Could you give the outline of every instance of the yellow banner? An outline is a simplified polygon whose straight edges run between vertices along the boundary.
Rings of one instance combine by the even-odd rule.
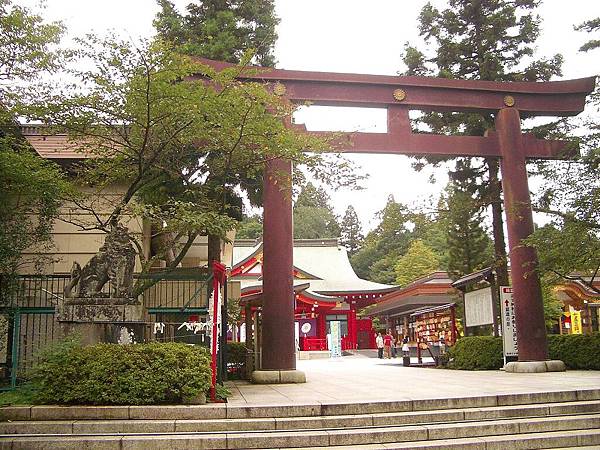
[[[571,312],[571,324],[572,328],[571,333],[574,334],[582,334],[582,329],[581,312],[570,308]]]

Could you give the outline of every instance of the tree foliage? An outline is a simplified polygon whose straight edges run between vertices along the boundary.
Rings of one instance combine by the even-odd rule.
[[[239,222],[236,234],[236,239],[259,239],[262,235],[263,229],[262,220],[262,216],[258,215],[254,215],[250,216],[244,216],[240,222]]]
[[[355,254],[361,247],[364,239],[362,232],[362,227],[355,210],[353,206],[349,204],[340,224],[341,242],[346,248],[350,256]]]
[[[59,63],[62,55],[54,48],[61,38],[63,27],[58,23],[46,23],[40,14],[14,4],[9,0],[0,0],[0,205],[0,274],[14,274],[22,266],[35,266],[43,261],[38,257],[22,258],[24,250],[34,247],[37,252],[50,245],[50,233],[62,198],[71,188],[59,166],[40,158],[21,136],[15,118],[20,113],[24,82],[29,82],[45,73],[53,71]]]
[[[329,203],[329,197],[322,187],[317,188],[312,183],[308,182],[303,188],[299,194],[293,208],[294,238],[303,239],[338,238],[340,235],[340,227],[332,208]]]
[[[539,194],[534,200],[534,210],[547,214],[551,222],[533,233],[527,242],[537,248],[544,282],[551,286],[564,280],[575,279],[584,283],[592,290],[598,291],[594,284],[600,274],[600,178],[598,174],[600,170],[600,123],[597,118],[600,107],[600,92],[597,88],[591,95],[591,103],[588,116],[584,119],[565,123],[563,129],[558,130],[559,138],[574,133],[575,127],[579,127],[585,131],[578,140],[581,155],[572,161],[557,161],[537,165],[538,170],[544,181]],[[597,31],[600,19],[596,18],[575,28],[586,31]],[[597,50],[600,46],[598,42],[592,39],[583,46],[581,50],[588,51]]]
[[[432,75],[447,78],[473,79],[496,81],[545,81],[561,73],[562,56],[557,54],[549,58],[535,58],[534,45],[540,33],[540,19],[534,10],[539,4],[539,0],[483,0],[475,2],[468,0],[450,0],[446,9],[441,10],[429,3],[423,7],[419,17],[419,31],[431,53],[426,53],[407,43],[405,47],[404,60],[407,75]],[[506,258],[502,216],[501,189],[498,176],[498,159],[486,158],[479,162],[460,159],[451,176],[470,183],[472,192],[476,193],[482,208],[491,205],[496,265],[502,283],[507,282]],[[478,135],[483,135],[486,130],[493,128],[493,116],[458,113],[431,113],[423,116],[417,125],[426,132]],[[418,160],[415,166],[420,169],[425,163],[439,163],[443,158],[432,157]]]
[[[406,252],[410,244],[410,213],[406,206],[396,202],[393,196],[389,196],[385,208],[376,214],[381,219],[377,227],[366,235],[363,247],[350,259],[355,271],[359,277],[383,283],[394,283],[396,277],[394,267],[398,257]]]
[[[160,38],[173,44],[183,54],[236,63],[241,61],[246,52],[251,52],[254,56],[254,61],[262,66],[271,67],[276,63],[273,51],[277,36],[275,28],[279,21],[274,12],[274,2],[270,0],[204,0],[191,2],[187,6],[187,14],[181,15],[170,0],[157,0],[161,9],[154,22]]]
[[[34,79],[43,73],[57,69],[61,61],[61,54],[56,47],[60,40],[64,30],[62,24],[56,22],[50,23],[45,21],[40,13],[34,12],[27,8],[13,4],[12,0],[0,0],[0,84],[3,88],[2,97],[2,103],[5,107],[7,98],[20,82]]]
[[[449,251],[448,270],[450,276],[456,279],[490,265],[493,258],[492,242],[482,225],[483,220],[479,206],[469,193],[461,190],[456,186],[451,184],[447,190],[448,195],[445,201],[446,205],[443,213],[446,226],[448,251]]]
[[[150,255],[133,236],[145,271],[158,259],[164,259],[171,268],[178,266],[198,234],[210,234],[225,238],[225,233],[236,226],[236,216],[241,218],[241,204],[233,191],[238,188],[253,193],[256,187],[255,179],[267,159],[280,157],[315,167],[320,158],[318,151],[327,147],[323,142],[285,127],[283,119],[291,114],[291,105],[272,95],[259,83],[241,83],[236,80],[237,68],[217,72],[176,52],[160,41],[142,42],[136,45],[113,38],[101,39],[89,35],[85,41],[80,41],[80,57],[94,64],[88,69],[81,63],[69,73],[77,82],[59,91],[51,90],[46,97],[39,97],[30,113],[52,125],[52,131],[67,133],[73,146],[90,157],[80,169],[80,182],[92,191],[90,195],[74,199],[73,212],[85,210],[88,216],[74,214],[66,219],[83,229],[99,229],[103,231],[133,215],[147,219],[153,224],[154,233],[163,236],[162,246]],[[107,195],[116,186],[124,186],[123,194]],[[316,156],[307,156],[306,149],[317,150]]]
[[[2,207],[0,211],[0,274],[15,274],[20,267],[39,268],[46,260],[37,255],[43,254],[42,250],[51,246],[51,233],[55,219],[58,214],[61,200],[71,189],[70,183],[57,165],[41,158],[25,143],[8,134],[0,138],[0,203]],[[27,249],[32,250],[29,258],[23,258],[22,254]]]
[[[391,195],[384,209],[377,214],[380,221],[377,227],[372,231],[368,233],[360,250],[351,257],[351,263],[356,273],[363,278],[382,283],[395,284],[397,276],[396,267],[399,258],[406,254],[412,243],[416,240],[421,239],[428,245],[434,247],[439,265],[445,261],[445,243],[440,224],[423,213],[409,210],[404,204],[397,203]]]
[[[434,251],[430,248],[421,240],[417,238],[411,245],[407,251],[398,261],[395,266],[396,276],[396,284],[401,287],[404,287],[417,279],[430,274],[440,269],[439,260]]]

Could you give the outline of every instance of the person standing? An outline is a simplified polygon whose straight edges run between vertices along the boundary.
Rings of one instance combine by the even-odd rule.
[[[405,335],[402,341],[402,348],[403,356],[410,356],[409,337]]]
[[[383,338],[384,348],[384,355],[386,359],[391,359],[391,354],[392,336],[390,330],[388,330],[386,334]]]
[[[440,334],[439,341],[439,353],[440,355],[444,355],[446,353],[445,336],[442,334]]]
[[[380,332],[377,336],[376,339],[376,344],[378,352],[378,358],[381,359],[383,358],[384,346],[384,340]]]

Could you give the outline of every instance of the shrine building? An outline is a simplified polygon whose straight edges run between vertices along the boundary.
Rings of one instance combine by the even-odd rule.
[[[575,279],[576,274],[574,274],[574,279],[566,281],[556,286],[554,289],[556,297],[563,303],[563,313],[558,324],[558,331],[561,334],[590,334],[600,332],[600,280],[592,280],[591,277],[582,276],[581,279]]]
[[[437,345],[442,335],[447,345],[453,345],[457,338],[456,313],[456,303],[459,298],[457,290],[452,287],[452,280],[446,272],[438,271],[417,279],[402,288],[387,294],[381,298],[377,304],[368,309],[367,316],[379,318],[382,325],[385,329],[391,329],[394,335],[400,338],[407,336],[412,346],[424,343]]]
[[[365,280],[358,277],[350,264],[346,248],[339,244],[337,239],[294,240],[293,255],[293,276],[295,304],[295,324],[297,347],[303,351],[318,351],[327,350],[327,335],[331,321],[340,321],[343,350],[375,348],[375,338],[370,318],[357,318],[357,311],[376,302],[385,295],[397,290],[397,287]],[[235,240],[231,276],[230,280],[241,282],[241,303],[251,302],[254,308],[261,308],[262,292],[263,243],[255,240]]]

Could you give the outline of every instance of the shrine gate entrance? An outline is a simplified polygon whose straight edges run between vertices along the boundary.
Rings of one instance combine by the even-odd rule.
[[[558,159],[566,157],[567,142],[563,141],[542,140],[521,132],[520,117],[577,115],[584,110],[586,96],[594,89],[595,78],[540,83],[472,81],[417,77],[409,77],[294,71],[264,68],[258,72],[253,68],[252,72],[241,71],[239,79],[271,83],[274,94],[286,97],[290,102],[329,106],[376,107],[387,109],[387,133],[346,133],[344,141],[336,150],[341,152],[416,155],[433,155],[500,158],[504,206],[506,213],[512,281],[520,362],[544,362],[548,357],[542,298],[535,250],[520,243],[534,231],[526,167],[527,159]],[[263,371],[295,371],[293,270],[292,251],[292,210],[291,193],[283,192],[274,179],[284,173],[291,177],[291,162],[282,160],[275,160],[266,164],[264,180],[264,207],[263,230],[264,239],[263,288]],[[452,136],[412,133],[409,118],[409,110],[448,112],[490,113],[495,115],[495,130],[489,130],[485,136]],[[218,70],[232,65],[226,63],[204,60]],[[317,136],[332,136],[330,132],[316,132]]]

